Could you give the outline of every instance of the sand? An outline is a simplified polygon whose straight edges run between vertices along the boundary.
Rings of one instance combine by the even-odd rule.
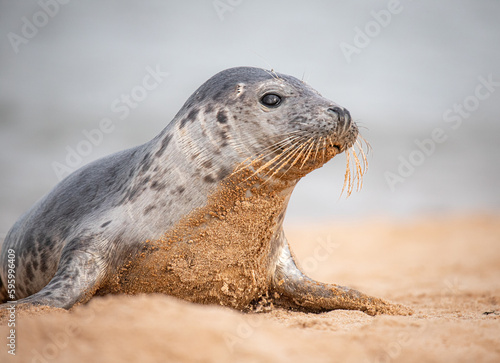
[[[193,304],[158,294],[130,296],[120,295],[94,298],[88,304],[74,307],[69,311],[47,308],[33,308],[16,312],[16,357],[7,353],[8,328],[5,313],[0,328],[0,362],[284,362],[500,362],[500,216],[476,215],[471,216],[436,216],[405,221],[374,219],[359,221],[333,221],[327,224],[295,226],[286,229],[289,241],[303,269],[312,277],[322,281],[348,285],[366,293],[412,307],[416,313],[411,316],[371,316],[355,311],[335,311],[319,314],[308,314],[275,309],[270,312],[245,314],[226,308]]]

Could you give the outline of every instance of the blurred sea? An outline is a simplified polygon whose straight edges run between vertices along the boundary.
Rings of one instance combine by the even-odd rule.
[[[394,1],[188,1],[95,1],[58,3],[54,0],[21,2],[0,1],[0,234],[5,233],[19,216],[58,182],[52,162],[64,163],[68,147],[75,148],[85,137],[82,131],[97,128],[101,119],[110,118],[116,127],[81,162],[86,163],[103,156],[147,141],[155,136],[172,118],[193,91],[216,72],[234,66],[246,65],[268,68],[302,78],[328,98],[349,109],[373,149],[362,190],[348,198],[340,197],[345,167],[345,156],[338,157],[300,182],[289,205],[287,222],[380,216],[404,218],[429,213],[499,212],[500,137],[500,86],[488,92],[482,87],[481,100],[475,95],[481,77],[500,81],[500,1],[402,1],[394,8]],[[114,101],[141,84],[149,66],[169,73],[123,120],[111,108]],[[429,139],[438,127],[447,137],[421,160],[415,152],[420,150],[416,143]],[[403,160],[411,160],[411,154],[418,165],[391,188],[387,172],[397,174]],[[468,107],[460,117],[461,125],[454,130],[450,117],[458,115],[455,107]],[[342,49],[357,42],[360,47],[347,58]],[[29,32],[27,22],[40,24]]]

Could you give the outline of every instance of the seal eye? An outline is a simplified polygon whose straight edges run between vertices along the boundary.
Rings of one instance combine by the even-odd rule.
[[[278,107],[281,102],[281,97],[275,94],[265,94],[261,99],[261,103],[266,106],[271,107]]]

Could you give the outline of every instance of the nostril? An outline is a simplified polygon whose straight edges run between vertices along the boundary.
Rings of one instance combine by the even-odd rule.
[[[344,116],[344,110],[339,107],[335,106],[331,107],[329,107],[328,110],[329,111],[337,114],[339,118],[343,118]]]

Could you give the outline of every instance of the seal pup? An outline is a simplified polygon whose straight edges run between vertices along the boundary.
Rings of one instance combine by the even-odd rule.
[[[90,163],[68,176],[18,220],[6,236],[1,253],[1,298],[6,301],[7,261],[8,251],[15,251],[16,259],[15,295],[19,302],[66,308],[88,301],[92,296],[113,293],[164,293],[197,303],[218,304],[244,310],[260,299],[271,300],[274,304],[304,311],[318,312],[336,309],[355,309],[370,313],[408,314],[408,309],[342,286],[317,282],[304,275],[296,266],[283,231],[283,221],[288,201],[295,186],[302,177],[323,165],[336,155],[348,150],[357,142],[358,129],[347,110],[322,96],[314,89],[294,77],[257,68],[239,67],[222,71],[205,82],[187,101],[171,122],[152,141]],[[359,181],[360,163],[355,157]]]

